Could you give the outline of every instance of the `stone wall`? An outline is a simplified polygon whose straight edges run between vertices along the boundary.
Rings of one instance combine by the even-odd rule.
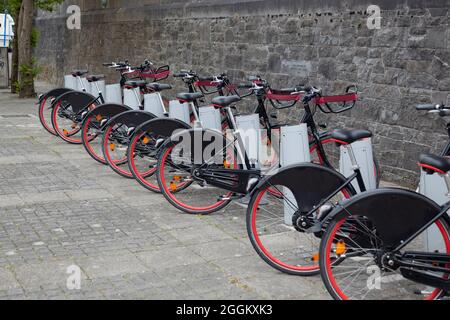
[[[173,69],[190,68],[206,74],[226,71],[237,82],[249,75],[260,74],[271,82],[274,87],[283,87],[300,83],[307,83],[323,87],[326,93],[339,93],[348,85],[357,83],[361,92],[361,100],[355,109],[338,116],[325,117],[330,127],[346,126],[356,128],[368,128],[374,132],[376,153],[382,165],[384,179],[410,186],[417,181],[418,171],[416,163],[420,153],[439,150],[447,139],[442,120],[436,116],[415,112],[414,105],[422,103],[450,103],[450,55],[449,0],[409,0],[393,1],[381,0],[363,1],[349,0],[345,1],[323,0],[319,1],[293,0],[191,0],[108,1],[106,9],[101,7],[101,1],[79,1],[69,2],[81,4],[83,10],[82,31],[68,31],[65,27],[64,5],[53,14],[41,14],[36,23],[42,34],[41,41],[36,53],[47,77],[54,81],[61,78],[64,73],[76,67],[87,67],[94,72],[104,72],[100,64],[106,61],[128,58],[136,64],[147,57],[162,64],[167,62]],[[382,29],[368,30],[366,10],[369,4],[378,4],[382,10]],[[297,115],[292,111],[286,116],[293,120]]]

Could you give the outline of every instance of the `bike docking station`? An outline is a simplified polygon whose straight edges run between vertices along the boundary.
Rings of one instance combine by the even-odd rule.
[[[426,173],[425,171],[421,170],[421,176],[420,180],[419,193],[424,195],[434,201],[441,206],[450,201],[450,195],[447,193],[448,187],[445,180],[445,177],[437,173],[431,175]],[[441,251],[446,247],[440,240],[442,238],[438,229],[436,225],[432,225],[426,232],[426,238],[424,239],[425,245],[425,250],[436,251]]]
[[[347,146],[340,146],[340,172],[346,177],[352,176],[355,166],[358,166],[361,172],[367,191],[369,191],[377,189],[377,183],[375,175],[373,174],[376,170],[374,162],[373,154],[372,139],[368,138],[351,144],[351,149]],[[351,183],[359,194],[361,191],[357,181],[356,180]]]
[[[105,92],[105,101],[108,103],[119,104],[123,104],[123,100],[122,93],[121,85],[118,83],[116,84],[112,84],[106,85]]]
[[[144,96],[144,110],[153,114],[158,118],[162,118],[167,114],[161,94],[158,92],[154,93],[146,94]]]
[[[222,128],[220,110],[212,106],[209,107],[200,107],[199,110],[199,117],[201,126],[206,129],[214,130],[220,132],[222,132]]]
[[[142,99],[141,98],[140,88],[136,88],[130,89],[125,88],[123,91],[123,104],[135,110],[140,110],[141,104]]]
[[[169,102],[169,118],[176,119],[177,119],[184,122],[188,124],[190,124],[190,112],[191,110],[195,110],[195,108],[192,103],[186,103],[188,102],[183,103],[177,100],[173,100]]]
[[[104,80],[101,80],[91,83],[84,77],[82,77],[78,79],[72,75],[65,75],[64,78],[64,87],[70,89],[77,91],[84,91],[91,94],[95,96],[98,95],[99,92],[106,93],[106,84]]]
[[[295,126],[289,126],[281,127],[280,138],[280,163],[281,167],[285,167],[300,163],[311,162],[310,148],[309,146],[308,129],[306,124],[302,124]],[[296,200],[292,192],[288,188],[284,188],[283,192],[285,198],[284,202],[285,222],[286,226],[293,226],[293,218],[296,212],[291,203],[295,204]]]

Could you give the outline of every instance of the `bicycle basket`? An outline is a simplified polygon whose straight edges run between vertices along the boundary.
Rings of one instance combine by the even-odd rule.
[[[158,82],[167,79],[170,75],[170,68],[168,65],[160,67],[157,69],[152,69],[146,70],[141,73],[142,78],[148,79],[152,79],[153,81]]]
[[[290,91],[278,90],[270,89],[268,93],[267,94],[267,98],[271,103],[274,108],[279,109],[288,108],[293,107],[296,103],[302,99],[303,94],[301,93],[294,93],[294,94]]]
[[[356,86],[351,86],[346,89],[346,94],[341,95],[329,96],[321,96],[316,98],[315,101],[316,104],[323,113],[333,113],[335,114],[344,112],[354,108],[357,102],[358,98],[358,94]]]

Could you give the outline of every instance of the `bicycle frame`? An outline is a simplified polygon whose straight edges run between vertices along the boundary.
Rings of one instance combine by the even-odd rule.
[[[248,155],[244,146],[243,140],[238,130],[231,107],[227,107],[226,110],[228,119],[232,125],[234,139],[229,144],[225,146],[225,150],[233,144],[237,146],[237,153],[239,164],[242,164],[243,169],[225,169],[208,168],[208,173],[203,176],[211,185],[241,194],[247,194],[252,191],[252,189],[256,184],[252,186],[248,185],[244,193],[242,188],[243,184],[242,180],[248,182],[250,176],[262,176],[261,170],[257,170],[252,168]],[[332,168],[321,142],[321,135],[318,130],[310,107],[308,103],[304,103],[305,114],[300,122],[306,123],[311,132],[313,139],[317,144],[318,150],[323,158],[326,166]],[[265,106],[265,96],[261,93],[257,94],[258,104],[255,111],[266,124],[268,133],[274,128],[271,124]],[[358,180],[361,190],[366,190],[362,175],[359,169],[357,169],[346,185],[350,184],[354,179]],[[227,184],[221,183],[220,179],[230,181],[236,181],[236,176],[238,176],[239,183],[237,188],[230,188]],[[199,168],[201,169],[208,166],[211,159],[209,159]],[[333,196],[341,190],[339,188]]]

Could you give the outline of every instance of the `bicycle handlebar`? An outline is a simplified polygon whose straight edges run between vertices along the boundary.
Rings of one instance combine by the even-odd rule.
[[[437,104],[438,105],[427,104],[423,104],[425,105],[420,105],[416,106],[416,110],[421,111],[428,111],[437,110],[448,109],[445,105],[441,105]]]

